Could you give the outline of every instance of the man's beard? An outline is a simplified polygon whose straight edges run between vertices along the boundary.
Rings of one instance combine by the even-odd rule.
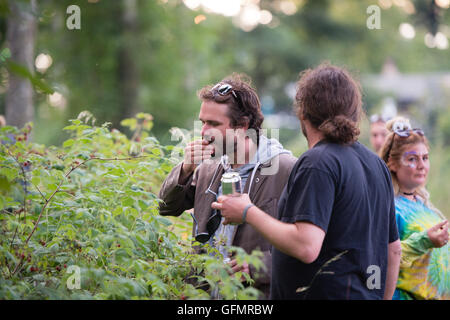
[[[227,147],[227,140],[226,138],[221,141],[220,140],[222,139],[215,140],[214,137],[206,136],[205,135],[204,139],[209,142],[210,145],[214,146],[214,152],[213,157],[218,158],[222,156],[222,155],[231,154],[232,156],[233,152],[236,152],[237,146],[236,137],[230,137],[230,142]]]
[[[246,137],[242,138],[240,135],[232,134],[229,135],[225,135],[223,139],[216,139],[215,136],[206,135],[203,137],[207,142],[208,140],[210,145],[214,146],[214,154],[211,156],[215,159],[219,159],[222,155],[227,155],[229,160],[231,164],[244,164],[249,161],[246,157]]]
[[[237,137],[233,136],[234,137],[228,137],[230,141],[228,143],[226,138],[224,142],[223,140],[222,146],[222,150],[221,150],[223,155],[228,155],[229,158],[232,163],[234,163],[237,150]]]
[[[242,146],[238,147],[237,137],[235,135],[234,137],[230,137],[230,142],[229,140],[228,144],[225,138],[222,144],[221,148],[216,145],[214,145],[215,147],[215,151],[214,158],[219,158],[224,155],[228,155],[228,160],[230,164],[241,164],[240,161],[241,163],[244,157],[245,159],[245,154],[237,154],[243,152],[245,153],[245,150],[242,150]]]

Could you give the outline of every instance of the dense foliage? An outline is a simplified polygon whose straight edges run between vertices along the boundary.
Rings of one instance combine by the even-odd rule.
[[[169,219],[159,215],[157,193],[163,177],[171,170],[173,162],[170,156],[175,150],[173,146],[163,146],[148,133],[152,126],[152,116],[141,113],[135,117],[121,122],[135,133],[130,140],[122,132],[108,129],[109,123],[97,127],[91,113],[84,112],[63,129],[71,133],[71,137],[59,147],[39,145],[28,141],[32,128],[31,123],[21,130],[11,127],[2,127],[0,133],[0,299],[210,299],[210,291],[201,288],[207,282],[212,289],[219,287],[221,297],[228,299],[254,299],[259,292],[250,286],[244,287],[241,273],[230,275],[230,270],[214,250],[208,247],[208,254],[193,254],[190,233],[192,223],[189,216]],[[257,253],[249,256],[239,248],[234,248],[239,262],[245,259],[259,269],[262,265]]]

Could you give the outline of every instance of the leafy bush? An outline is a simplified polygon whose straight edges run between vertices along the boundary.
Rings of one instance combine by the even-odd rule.
[[[211,290],[219,288],[221,296],[226,299],[251,299],[257,297],[258,291],[251,287],[243,287],[240,272],[230,276],[229,268],[212,248],[204,255],[193,254],[190,232],[192,224],[188,217],[166,218],[159,215],[157,193],[162,181],[174,164],[169,155],[177,147],[160,145],[149,133],[153,123],[151,115],[140,113],[136,118],[123,120],[122,124],[135,132],[131,140],[117,130],[108,128],[109,124],[95,126],[95,120],[89,112],[84,112],[63,129],[72,135],[61,147],[47,147],[27,141],[33,129],[31,123],[20,130],[13,127],[2,127],[0,133],[0,299],[209,299]],[[262,266],[258,252],[248,256],[242,249],[234,248],[238,259],[248,261],[258,269]],[[209,292],[202,289],[206,282],[211,286]]]

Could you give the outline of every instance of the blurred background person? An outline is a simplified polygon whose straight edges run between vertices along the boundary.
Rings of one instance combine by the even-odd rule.
[[[378,114],[373,114],[370,118],[370,142],[373,149],[376,153],[378,153],[385,142],[388,131],[386,128],[386,122],[388,119]]]
[[[385,143],[380,153],[380,157],[386,162],[391,173],[395,194],[396,219],[402,246],[402,257],[397,287],[393,299],[407,300],[412,299],[450,299],[450,282],[448,234],[448,222],[439,210],[434,207],[430,200],[430,196],[425,187],[430,166],[429,157],[429,145],[422,129],[413,129],[407,119],[397,117],[386,123],[389,134]]]

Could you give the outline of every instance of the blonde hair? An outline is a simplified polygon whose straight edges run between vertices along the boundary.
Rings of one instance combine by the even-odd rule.
[[[384,143],[378,155],[384,160],[388,167],[391,174],[394,191],[396,196],[400,194],[400,185],[396,173],[391,170],[392,163],[400,164],[401,157],[407,147],[421,143],[425,145],[428,150],[430,150],[429,144],[427,138],[423,135],[421,135],[413,131],[408,137],[398,137],[393,128],[394,124],[400,123],[411,128],[410,122],[408,119],[401,117],[397,117],[386,122],[386,127],[389,132]],[[425,205],[436,212],[439,216],[443,217],[442,213],[430,202],[430,195],[425,186],[425,185],[417,187],[413,194],[422,199]]]

